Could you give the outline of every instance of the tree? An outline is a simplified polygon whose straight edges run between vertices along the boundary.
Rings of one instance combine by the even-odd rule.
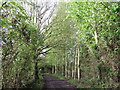
[[[38,47],[43,45],[43,41],[42,37],[39,36],[39,30],[36,26],[30,19],[25,12],[25,9],[17,2],[13,1],[9,1],[4,3],[3,2],[1,9],[2,7],[1,13],[2,11],[1,19],[2,17],[2,33],[3,47],[2,45],[3,50],[2,54],[3,74],[3,88],[9,87],[8,88],[12,87],[16,87],[17,88],[22,87],[27,83],[32,81],[32,80],[36,79],[36,72],[34,77],[34,70],[36,70],[36,66],[35,69],[31,68],[35,65],[36,65],[35,61],[39,59],[37,59],[39,53],[43,51],[37,51]],[[37,77],[38,79],[38,76]]]

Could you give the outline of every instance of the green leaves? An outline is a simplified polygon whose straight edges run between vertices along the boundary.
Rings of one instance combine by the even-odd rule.
[[[54,60],[59,62],[59,58],[62,61],[56,65],[63,65],[68,66],[64,63],[62,63],[63,58],[67,63],[68,64],[70,63],[72,56],[73,58],[73,62],[75,62],[77,56],[76,54],[77,52],[73,49],[77,48],[75,47],[80,48],[79,54],[80,54],[79,58],[81,62],[80,63],[84,65],[81,67],[79,67],[83,70],[82,74],[83,78],[87,78],[91,79],[92,78],[95,80],[92,80],[98,82],[99,79],[102,78],[100,82],[105,82],[104,86],[109,86],[112,82],[108,80],[105,80],[105,78],[110,77],[111,80],[111,76],[108,75],[111,73],[115,73],[110,71],[111,68],[112,70],[116,69],[116,74],[118,69],[113,65],[112,66],[111,63],[115,63],[117,65],[119,61],[118,57],[120,56],[118,55],[120,46],[119,45],[119,39],[120,39],[119,35],[120,23],[119,25],[120,19],[120,13],[119,2],[71,2],[67,4],[67,9],[65,12],[66,17],[62,17],[64,15],[61,15],[61,14],[62,12],[57,15],[56,17],[57,17],[56,21],[60,19],[64,21],[63,22],[59,24],[55,24],[54,28],[52,28],[51,39],[49,38],[47,42],[51,42],[49,44],[53,43],[58,43],[58,46],[52,50],[58,54],[59,52],[59,55],[49,54],[47,55],[48,59]],[[103,70],[101,65],[99,69],[97,66],[102,63],[107,73]],[[108,67],[111,65],[110,69],[107,72],[107,65]],[[63,36],[67,36],[67,33],[69,37],[69,39]],[[61,54],[60,50],[61,50],[65,52]],[[58,41],[62,38],[63,37],[62,41]],[[97,87],[97,84],[93,82],[93,85],[94,83]],[[68,22],[70,21],[74,22],[72,23]],[[94,76],[94,73],[98,75]],[[60,15],[62,16],[59,18],[59,14]],[[73,34],[68,34],[70,32]],[[71,30],[73,30],[73,32],[70,31]],[[57,23],[60,22],[59,20]],[[68,27],[70,26],[73,28]],[[50,63],[50,61],[47,62]],[[118,78],[115,76],[114,76],[114,77]],[[62,46],[63,43],[63,48]],[[77,69],[79,68],[78,66]],[[105,74],[104,76],[102,75]],[[102,84],[100,85],[103,86]]]
[[[78,68],[82,70],[82,78],[88,79],[92,81],[96,81],[102,76],[100,73],[104,74],[104,70],[100,72],[98,65],[105,64],[102,66],[112,66],[106,71],[110,73],[105,73],[103,78],[108,76],[111,78],[105,81],[105,85],[111,81],[108,80],[112,78],[109,74],[115,72],[116,74],[118,70],[116,69],[119,55],[120,49],[119,41],[120,29],[119,23],[120,21],[120,8],[118,3],[106,2],[71,2],[68,4],[61,4],[56,11],[56,16],[51,19],[52,20],[49,25],[43,26],[42,35],[41,32],[40,27],[35,24],[31,19],[33,19],[33,16],[27,16],[26,10],[21,6],[21,4],[16,1],[9,1],[2,4],[1,9],[1,16],[0,14],[1,21],[1,25],[3,29],[2,33],[3,43],[3,62],[4,76],[3,85],[10,85],[11,87],[15,86],[17,82],[14,80],[19,79],[24,82],[28,79],[32,77],[33,79],[34,69],[34,63],[40,61],[38,64],[40,66],[44,64],[49,66],[53,65],[53,66],[57,64],[59,67],[63,65],[68,68],[65,70],[71,71],[71,64],[73,65],[72,68],[78,69]],[[38,56],[39,53],[50,50],[45,56],[42,54]],[[36,11],[39,6],[32,4],[33,7],[36,7]],[[96,82],[91,83],[91,85],[95,84],[97,86]],[[81,62],[77,62],[78,59]],[[111,69],[112,72],[108,71]],[[113,84],[110,83],[108,86]],[[79,64],[74,63],[80,63]],[[106,68],[108,67],[103,67]]]
[[[10,1],[3,3],[1,12],[2,12],[1,16],[0,16],[2,19],[1,18],[2,23],[1,25],[3,29],[2,34],[3,42],[4,44],[2,49],[3,51],[3,63],[5,63],[3,66],[4,75],[3,82],[4,82],[3,87],[7,87],[6,85],[10,85],[8,87],[12,87],[12,85],[16,85],[15,82],[12,81],[14,81],[19,78],[21,80],[27,82],[28,80],[26,79],[30,78],[33,79],[34,70],[33,66],[34,68],[33,60],[38,58],[38,56],[37,56],[40,51],[36,51],[38,50],[36,49],[44,43],[42,38],[39,33],[40,32],[35,23],[33,23],[27,15],[25,9],[16,1]],[[10,82],[11,80],[12,84],[8,84],[9,80]],[[32,73],[33,74],[27,73],[25,72],[29,72],[28,71]],[[9,75],[13,75],[13,77],[11,76]],[[13,80],[10,79],[13,78]],[[7,80],[5,79],[8,78]],[[23,82],[22,84],[24,84]],[[16,87],[18,86],[14,86]],[[19,87],[21,87],[20,85]]]

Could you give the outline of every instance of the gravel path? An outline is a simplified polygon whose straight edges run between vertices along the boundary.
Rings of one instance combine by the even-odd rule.
[[[75,87],[67,82],[63,80],[61,80],[50,75],[46,75],[44,76],[45,80],[45,89],[52,89],[50,90],[62,89],[60,90],[68,89],[68,88],[73,90],[74,88],[75,90]]]

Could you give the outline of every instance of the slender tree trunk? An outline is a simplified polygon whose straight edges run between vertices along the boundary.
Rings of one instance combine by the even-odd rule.
[[[55,74],[57,74],[57,66],[55,64]]]
[[[105,68],[103,64],[100,64],[99,68],[98,66],[99,72],[100,81],[101,81],[105,82]]]
[[[118,72],[117,76],[119,85],[118,88],[120,88],[120,63],[118,67]]]
[[[117,76],[118,84],[119,82],[118,88],[120,88],[120,57],[118,55],[118,63],[119,61],[118,66],[118,72]],[[119,3],[119,5],[120,5],[120,4]]]
[[[39,79],[38,72],[38,63],[35,59],[35,80],[38,80]]]
[[[70,79],[70,62],[68,62],[68,79]]]
[[[68,73],[67,68],[67,60],[65,60],[65,76],[67,79],[67,71]]]
[[[78,82],[80,79],[80,63],[79,52],[79,46],[77,50],[78,50],[78,74],[77,72],[78,76]]]
[[[52,74],[54,74],[55,73],[54,66],[52,66]]]
[[[76,72],[77,66],[76,68],[77,62],[76,58],[77,56],[77,51],[76,53],[77,49],[75,47],[75,60],[74,71],[74,79],[76,79]]]
[[[62,74],[64,77],[64,63],[62,66]]]
[[[73,62],[71,66],[72,68],[72,78],[74,78],[74,64]]]
[[[59,74],[60,70],[59,69],[59,65],[57,63],[57,74]]]
[[[67,53],[67,77],[69,80],[70,76],[70,68],[69,66],[70,62],[69,64],[69,58]]]

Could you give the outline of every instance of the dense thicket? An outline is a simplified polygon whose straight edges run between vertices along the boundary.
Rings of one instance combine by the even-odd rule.
[[[36,28],[36,26],[27,14],[25,9],[17,2],[13,1],[10,1],[2,3],[1,11],[2,31],[2,59],[3,77],[3,88],[11,88],[15,87],[17,88],[22,87],[28,83],[35,79],[38,79],[38,75],[37,66],[36,68],[37,63],[40,58],[38,58],[38,53],[42,52],[39,50],[37,50],[39,46],[42,46],[43,42],[43,41],[39,33],[39,29]]]

